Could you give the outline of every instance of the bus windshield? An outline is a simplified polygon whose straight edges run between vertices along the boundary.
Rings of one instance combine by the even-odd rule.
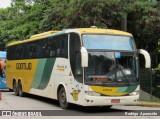
[[[124,36],[108,35],[96,35],[93,34],[89,35],[85,35],[81,36],[83,37],[83,43],[85,48],[88,49],[100,49],[115,50],[119,50],[134,51],[135,49],[133,43],[133,39],[132,37]]]
[[[97,84],[114,84],[112,83],[118,84],[116,83],[123,84],[127,84],[134,83],[138,82],[137,69],[137,65],[135,55],[132,51],[132,53],[124,52],[89,52],[89,64],[87,68],[85,68],[85,81],[86,83]]]

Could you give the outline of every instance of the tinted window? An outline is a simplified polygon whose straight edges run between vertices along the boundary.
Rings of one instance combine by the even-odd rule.
[[[68,34],[63,35],[54,37],[51,37],[35,41],[12,46],[9,46],[7,49],[8,55],[7,53],[7,58],[11,60],[18,59],[24,59],[41,58],[46,58],[59,57],[68,58]]]
[[[116,50],[126,50],[131,51],[135,50],[134,46],[133,39],[132,37],[123,36],[119,36],[105,35],[83,35],[83,39],[84,47],[88,49],[101,49]]]
[[[83,76],[82,78],[83,74],[81,65],[81,61],[80,48],[81,46],[80,39],[79,35],[74,33],[71,33],[70,36],[70,61],[72,72],[76,80],[81,83],[83,80]]]

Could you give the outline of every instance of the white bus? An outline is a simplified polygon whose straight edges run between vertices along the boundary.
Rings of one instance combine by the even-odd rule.
[[[68,108],[69,104],[71,103],[84,106],[106,106],[127,104],[131,104],[136,103],[139,99],[139,93],[140,89],[139,80],[138,51],[136,48],[132,34],[116,30],[93,28],[79,28],[75,29],[70,29],[62,31],[51,31],[36,35],[33,36],[29,39],[15,42],[8,44],[7,49],[7,63],[6,67],[7,69],[6,73],[7,87],[14,90],[15,94],[23,97],[24,93],[28,93],[45,97],[53,99],[59,100],[59,103],[62,108]],[[140,50],[140,53],[144,54],[146,58],[146,66],[150,67],[150,58],[148,54],[144,50]]]

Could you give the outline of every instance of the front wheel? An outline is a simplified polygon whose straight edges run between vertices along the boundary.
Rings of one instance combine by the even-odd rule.
[[[107,106],[106,106],[101,107],[105,109],[109,109],[113,106],[111,105],[109,105]]]
[[[61,108],[65,109],[69,108],[69,103],[67,101],[66,92],[64,88],[65,87],[62,87],[59,92],[58,94],[58,98],[59,102]]]
[[[9,92],[14,92],[12,91],[14,90],[9,88]]]

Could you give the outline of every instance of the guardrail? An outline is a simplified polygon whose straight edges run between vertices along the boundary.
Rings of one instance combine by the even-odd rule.
[[[147,99],[147,101],[159,101],[160,99],[160,74],[154,73],[151,68],[147,68],[149,69],[140,69],[140,82],[141,90],[146,92],[146,93],[150,94],[150,98]],[[143,96],[144,98],[146,97],[144,96]],[[154,98],[155,97],[157,98]]]

